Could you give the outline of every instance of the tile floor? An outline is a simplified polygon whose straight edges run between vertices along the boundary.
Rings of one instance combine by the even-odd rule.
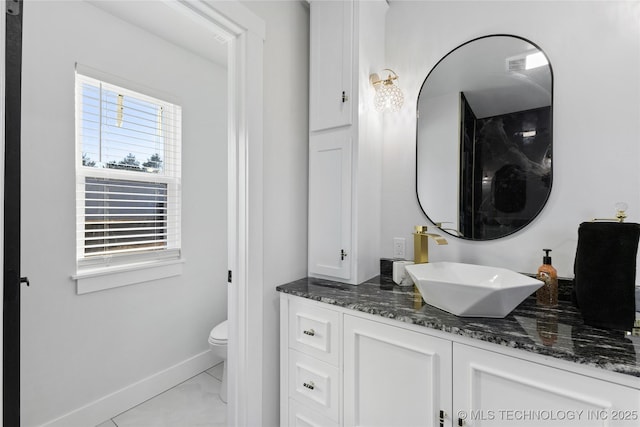
[[[227,418],[226,409],[226,404],[221,401],[219,396],[222,374],[222,364],[218,364],[210,369],[125,412],[101,424],[96,427],[225,427]]]

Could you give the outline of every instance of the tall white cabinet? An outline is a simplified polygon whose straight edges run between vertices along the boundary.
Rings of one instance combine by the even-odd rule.
[[[319,133],[310,138],[309,155],[309,275],[319,275],[339,279],[349,280],[352,276],[351,267],[353,258],[351,248],[352,235],[351,230],[352,208],[352,141],[350,131],[338,131]]]
[[[384,68],[384,42],[385,14],[388,6],[385,0],[348,1],[310,0],[310,116],[309,183],[309,246],[308,276],[326,278],[352,284],[361,283],[379,274],[380,222],[382,149],[382,115],[374,110],[372,102],[374,90],[368,83],[369,75]]]
[[[350,1],[332,1],[312,0],[310,6],[311,10],[310,21],[310,131],[314,132],[344,126],[351,125],[352,121],[354,100],[352,99],[354,32],[354,3]]]

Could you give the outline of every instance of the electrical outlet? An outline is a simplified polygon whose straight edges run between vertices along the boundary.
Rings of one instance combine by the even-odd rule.
[[[393,241],[393,257],[396,258],[404,259],[405,257],[406,243],[405,238],[394,238]]]

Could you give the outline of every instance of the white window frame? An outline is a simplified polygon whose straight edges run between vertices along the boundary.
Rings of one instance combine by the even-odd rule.
[[[76,208],[76,273],[72,277],[77,283],[77,293],[81,294],[176,276],[182,274],[181,229],[181,111],[180,105],[144,94],[156,95],[156,91],[146,88],[137,91],[141,86],[76,64],[76,89],[83,82],[101,82],[110,89],[115,88],[121,93],[156,104],[172,110],[171,122],[162,122],[175,128],[177,150],[169,155],[165,146],[163,174],[105,168],[88,167],[82,165],[82,144],[80,132],[80,125],[82,118],[82,106],[76,96]],[[176,233],[177,237],[168,243],[165,248],[125,254],[111,254],[88,257],[84,256],[85,214],[84,185],[87,177],[147,182],[167,183],[168,201],[172,200],[173,207],[167,205],[167,209],[177,209],[176,216],[167,215],[167,233]]]

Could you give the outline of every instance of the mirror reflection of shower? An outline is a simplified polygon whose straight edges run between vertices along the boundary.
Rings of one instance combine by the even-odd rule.
[[[550,106],[478,119],[462,92],[460,98],[462,119],[460,169],[460,207],[459,230],[464,236],[482,240],[499,237],[506,232],[514,231],[526,225],[544,203],[551,186],[551,139],[549,126],[551,110]]]
[[[496,239],[520,230],[533,220],[544,207],[551,191],[553,130],[552,125],[553,76],[548,58],[536,45],[520,37],[504,35],[492,35],[472,40],[458,47],[443,57],[429,73],[422,86],[418,99],[416,178],[418,202],[432,223],[452,223],[443,231],[457,237],[474,240]]]

